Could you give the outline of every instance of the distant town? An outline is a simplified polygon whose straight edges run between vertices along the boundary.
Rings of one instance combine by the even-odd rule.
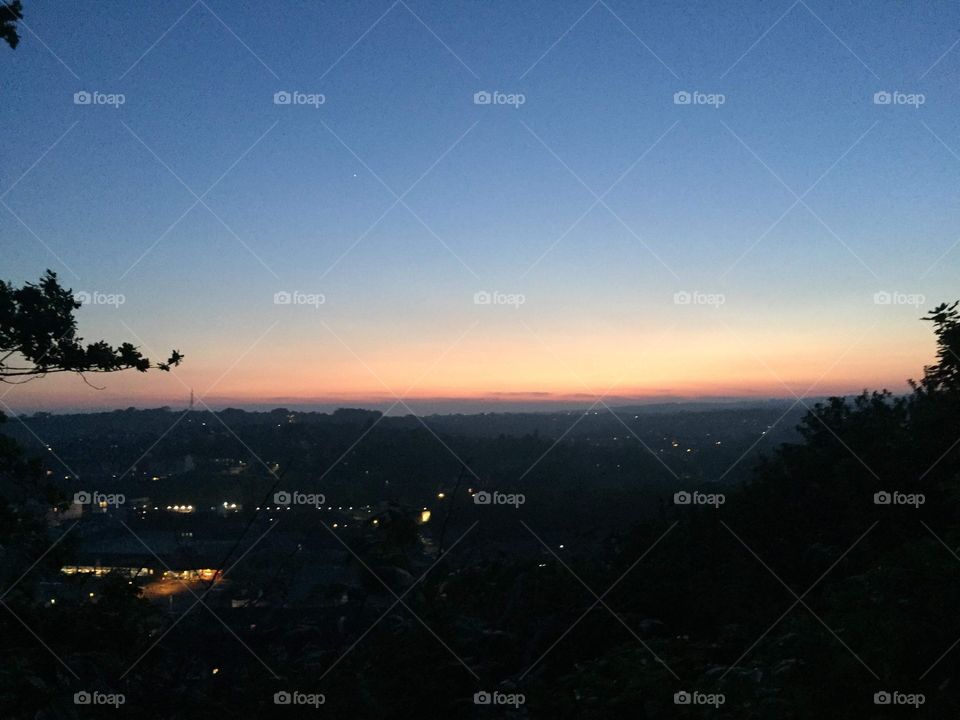
[[[265,412],[154,409],[68,415],[37,413],[28,417],[29,428],[11,420],[6,427],[24,446],[44,455],[48,481],[67,499],[48,507],[48,523],[79,543],[76,559],[63,567],[61,580],[43,585],[48,604],[69,599],[97,602],[99,581],[113,572],[141,589],[145,598],[177,613],[194,601],[193,592],[209,592],[208,604],[252,612],[267,607],[323,609],[330,623],[363,622],[350,602],[363,593],[363,573],[342,543],[379,542],[402,525],[413,541],[408,548],[411,573],[435,561],[440,547],[482,517],[486,528],[460,548],[483,557],[508,546],[511,553],[544,554],[543,548],[513,520],[517,504],[487,507],[474,501],[479,492],[523,496],[523,513],[567,552],[591,549],[613,525],[673,507],[671,493],[684,488],[721,488],[743,479],[760,453],[792,437],[800,414],[794,403],[770,402],[736,408],[645,407],[582,412],[385,417],[379,412],[344,408],[330,414],[277,409]],[[235,572],[224,573],[241,555],[243,544],[261,537]],[[383,611],[368,601],[362,613]]]

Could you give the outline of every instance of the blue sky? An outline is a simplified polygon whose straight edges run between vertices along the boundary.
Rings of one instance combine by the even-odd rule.
[[[958,236],[960,9],[952,3],[780,2],[701,5],[600,2],[401,2],[253,4],[217,2],[73,4],[27,1],[20,48],[4,52],[4,124],[9,131],[0,173],[0,223],[6,279],[23,283],[50,267],[75,289],[124,295],[123,305],[81,308],[84,334],[185,351],[188,359],[178,378],[110,378],[100,393],[69,377],[15,390],[4,401],[21,407],[145,404],[181,397],[187,385],[223,404],[263,400],[368,399],[412,389],[410,397],[455,397],[505,393],[656,395],[781,395],[848,391],[875,385],[898,387],[932,355],[928,328],[916,320],[930,305],[957,297]],[[521,306],[477,306],[473,294],[483,290],[523,295]],[[323,294],[321,307],[275,305],[278,291]],[[477,91],[523,94],[523,105],[476,105]],[[124,95],[122,106],[73,104],[79,91]],[[323,105],[276,105],[275,92],[323,94]],[[722,95],[722,105],[674,103],[675,92]],[[677,304],[676,293],[722,296],[722,305]],[[874,95],[885,90],[896,100],[876,105]],[[890,305],[874,301],[877,292],[894,294]]]

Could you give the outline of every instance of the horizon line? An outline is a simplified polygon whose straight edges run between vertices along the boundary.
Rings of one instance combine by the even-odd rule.
[[[850,397],[873,391],[866,387],[856,391],[796,396],[785,395],[615,396],[597,398],[585,393],[565,396],[542,393],[536,397],[520,393],[512,393],[499,396],[465,397],[442,396],[404,399],[401,404],[394,398],[292,398],[278,397],[259,399],[215,398],[192,407],[187,403],[158,398],[146,400],[147,404],[48,405],[19,408],[9,407],[13,414],[27,414],[42,412],[61,415],[106,413],[131,409],[142,411],[167,409],[172,411],[219,412],[230,409],[251,412],[266,412],[282,409],[303,413],[312,412],[329,413],[339,409],[379,411],[389,416],[444,414],[481,414],[491,412],[523,414],[639,407],[678,406],[696,406],[761,405],[778,403],[799,405],[816,402],[832,397]]]

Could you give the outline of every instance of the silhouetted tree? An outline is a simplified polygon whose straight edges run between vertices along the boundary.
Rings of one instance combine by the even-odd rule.
[[[20,38],[16,28],[16,22],[23,19],[22,10],[22,5],[20,0],[13,0],[0,6],[0,36],[10,47],[15,49],[19,42]]]
[[[928,392],[939,391],[955,392],[960,389],[960,313],[957,308],[960,301],[956,301],[951,304],[944,303],[931,310],[923,320],[934,323],[934,331],[937,341],[937,363],[924,369],[924,377],[919,386]]]
[[[178,351],[173,351],[165,362],[153,363],[129,342],[114,347],[102,340],[84,345],[78,336],[74,311],[82,305],[75,298],[72,290],[63,288],[52,271],[47,270],[38,283],[26,283],[20,288],[6,282],[0,282],[0,382],[12,383],[25,382],[36,377],[58,372],[99,373],[133,369],[144,372],[152,368],[167,371],[180,363],[183,357]]]

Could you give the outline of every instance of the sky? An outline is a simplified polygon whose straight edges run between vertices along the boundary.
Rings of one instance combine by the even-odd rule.
[[[122,373],[90,379],[58,375],[0,392],[10,410],[184,406],[191,390],[209,406],[387,405],[395,408],[540,405],[633,399],[819,396],[885,387],[900,391],[934,356],[926,309],[959,296],[960,176],[960,8],[954,3],[777,1],[732,3],[524,2],[279,2],[271,4],[217,0],[95,4],[26,0],[19,48],[2,48],[4,149],[0,166],[0,234],[3,279],[17,284],[37,279],[47,267],[88,300],[76,315],[84,338],[134,342],[153,358],[178,348],[187,358],[175,373]]]

